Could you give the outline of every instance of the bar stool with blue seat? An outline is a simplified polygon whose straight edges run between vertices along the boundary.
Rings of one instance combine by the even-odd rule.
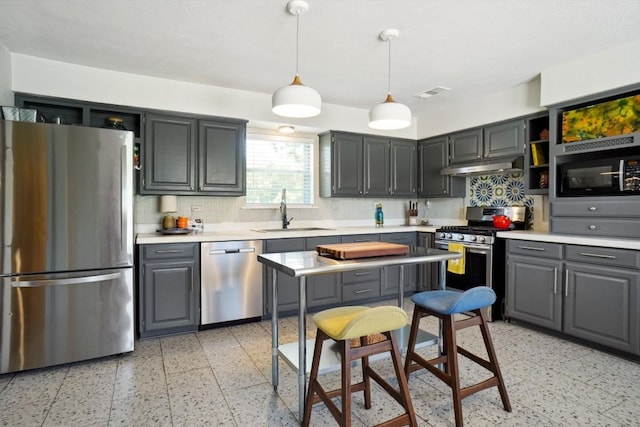
[[[351,394],[360,391],[364,392],[365,409],[371,409],[371,388],[370,379],[374,380],[402,406],[405,412],[389,421],[379,425],[392,426],[417,425],[402,361],[396,337],[391,331],[406,326],[409,321],[405,311],[398,307],[390,306],[367,307],[363,306],[349,306],[329,309],[318,313],[312,318],[317,327],[317,332],[302,425],[309,426],[312,408],[315,403],[322,401],[328,408],[340,426],[351,426]],[[330,338],[337,342],[341,361],[341,388],[326,392],[318,380],[318,375],[323,343]],[[399,390],[388,383],[369,365],[369,356],[386,352],[390,352],[397,379]],[[351,385],[351,363],[361,359],[363,380]],[[332,399],[340,396],[342,403],[341,411]]]
[[[461,427],[463,423],[462,410],[462,399],[487,388],[497,386],[505,410],[511,413],[511,407],[502,375],[500,370],[483,309],[493,304],[496,299],[496,294],[492,289],[485,286],[478,286],[463,292],[443,290],[421,292],[411,297],[415,305],[405,362],[405,372],[408,380],[411,372],[425,368],[451,387],[452,391],[456,426]],[[444,344],[443,353],[437,357],[427,360],[414,351],[420,319],[427,316],[434,316],[441,320],[443,325],[442,337]],[[493,376],[479,383],[461,388],[459,375],[458,354],[463,355],[491,372]],[[483,358],[457,345],[455,332],[472,326],[479,326],[489,360]],[[464,318],[457,320],[453,319],[456,314],[468,314]]]

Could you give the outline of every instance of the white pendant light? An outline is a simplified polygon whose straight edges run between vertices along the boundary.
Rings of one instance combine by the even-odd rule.
[[[272,110],[275,114],[286,117],[303,118],[317,116],[321,111],[321,97],[317,91],[302,84],[298,71],[299,31],[299,16],[307,11],[309,7],[308,2],[301,0],[292,0],[287,5],[288,12],[296,16],[297,21],[296,32],[296,74],[291,84],[278,89],[272,96]]]
[[[389,50],[388,93],[384,102],[373,107],[369,113],[369,127],[376,129],[387,130],[402,129],[411,125],[411,111],[406,105],[396,102],[391,95],[391,39],[395,38],[399,36],[399,31],[395,29],[387,29],[380,33],[379,38],[388,43]]]

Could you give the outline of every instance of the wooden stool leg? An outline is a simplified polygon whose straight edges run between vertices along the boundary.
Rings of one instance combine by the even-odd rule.
[[[488,353],[491,370],[497,379],[498,381],[498,388],[505,411],[511,412],[512,408],[508,397],[505,384],[500,369],[488,326],[485,318],[481,310],[477,310],[481,319],[481,323],[480,327],[487,353]]]
[[[308,386],[303,418],[302,425],[306,427],[310,425],[310,420],[313,404],[314,397],[316,393],[317,384],[317,379],[322,348],[326,335],[321,330],[317,330],[317,334],[314,349],[314,353]]]
[[[412,403],[408,385],[407,377],[405,374],[400,353],[397,342],[392,332],[386,332],[387,339],[391,342],[391,352],[394,368],[398,382],[402,404],[409,417],[410,426],[417,426],[417,421]]]
[[[405,358],[405,363],[404,368],[405,374],[407,381],[409,381],[411,368],[412,363],[413,359],[419,326],[419,322],[422,317],[422,313],[418,306],[415,306],[412,319],[409,338]]]
[[[443,335],[445,338],[445,348],[447,359],[445,366],[445,370],[447,374],[450,386],[452,390],[453,404],[456,427],[462,427],[463,423],[461,390],[460,390],[459,367],[458,363],[456,334],[453,323],[454,319],[453,315],[441,317],[444,323],[443,328]]]
[[[371,401],[371,383],[369,373],[369,360],[368,356],[363,356],[361,359],[362,374],[363,376],[364,389],[363,393],[364,393],[365,408],[370,410],[372,406]],[[368,342],[366,336],[364,337],[360,337],[360,343],[362,347],[366,346]]]
[[[351,348],[349,340],[343,340],[342,345],[343,351],[341,363],[342,386],[341,391],[342,407],[341,420],[339,420],[339,424],[344,427],[351,427]]]

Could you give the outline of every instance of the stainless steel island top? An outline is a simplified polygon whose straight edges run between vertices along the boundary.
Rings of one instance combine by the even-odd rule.
[[[319,255],[313,251],[261,254],[257,257],[259,262],[275,270],[273,275],[272,294],[272,371],[272,383],[275,391],[278,385],[278,357],[280,356],[298,371],[299,411],[299,420],[303,418],[306,389],[307,360],[306,347],[306,277],[312,275],[327,274],[374,268],[383,268],[389,266],[400,266],[400,275],[398,297],[398,305],[403,308],[403,287],[404,265],[437,262],[441,263],[439,282],[440,289],[445,289],[446,271],[446,261],[453,259],[457,259],[461,257],[460,253],[438,249],[419,247],[410,247],[409,254],[356,259],[352,260],[338,260]],[[277,284],[275,271],[279,271],[290,276],[299,278],[299,288],[298,339],[297,347],[298,353],[297,363],[290,363],[292,358],[290,354],[279,347],[278,334],[277,292]]]

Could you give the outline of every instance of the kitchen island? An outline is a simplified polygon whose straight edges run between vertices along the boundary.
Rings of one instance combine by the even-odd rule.
[[[440,289],[445,289],[445,280],[446,262],[451,259],[461,258],[461,254],[438,249],[418,247],[411,247],[408,254],[350,260],[338,260],[321,256],[314,251],[275,253],[258,255],[258,261],[273,269],[289,276],[299,278],[298,337],[297,347],[298,351],[297,365],[291,362],[291,355],[286,350],[279,348],[278,335],[278,315],[277,310],[272,310],[272,383],[276,391],[278,384],[278,356],[282,357],[293,367],[298,369],[299,418],[303,418],[306,388],[307,361],[306,348],[306,299],[307,276],[345,272],[373,268],[383,268],[389,266],[400,266],[402,278],[404,265],[437,262],[441,263],[439,282]],[[402,308],[404,291],[401,278],[398,293],[398,304]],[[277,283],[273,283],[272,292],[274,306],[277,306]],[[277,275],[273,274],[274,282]]]

